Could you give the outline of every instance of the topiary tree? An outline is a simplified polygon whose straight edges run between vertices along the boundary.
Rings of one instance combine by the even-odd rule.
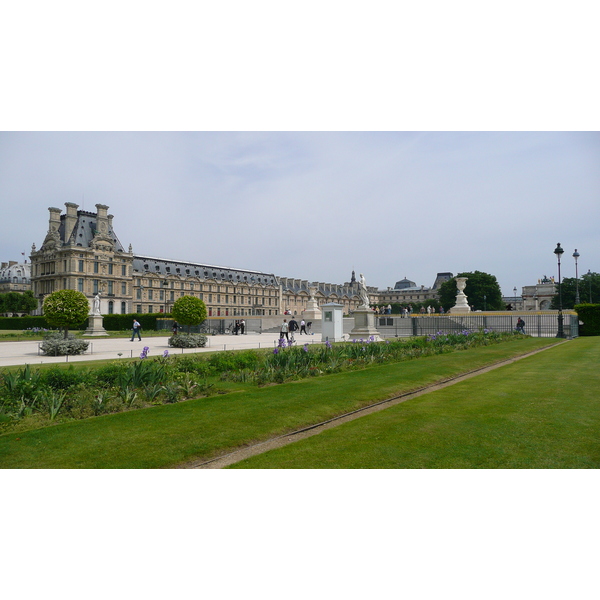
[[[73,290],[60,290],[50,294],[44,299],[43,308],[43,312],[46,319],[49,324],[64,329],[64,338],[67,339],[69,328],[83,323],[86,319],[90,310],[88,301],[86,297],[83,293]]]
[[[207,310],[204,302],[200,299],[193,296],[182,296],[174,302],[171,313],[175,321],[183,325],[187,325],[189,334],[189,327],[195,325],[202,323],[207,318]]]

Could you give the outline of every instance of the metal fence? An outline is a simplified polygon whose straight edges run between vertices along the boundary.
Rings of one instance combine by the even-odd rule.
[[[479,313],[464,315],[414,316],[405,318],[390,315],[376,317],[376,327],[383,337],[398,337],[421,336],[433,334],[439,331],[450,333],[464,330],[475,331],[487,329],[498,331],[510,331],[516,329],[518,319],[522,318],[525,323],[524,329],[525,333],[534,337],[556,337],[558,332],[558,311],[553,311],[533,312]],[[569,338],[577,337],[579,333],[579,323],[577,314],[568,312],[563,314],[563,329],[564,337]]]
[[[208,335],[214,335],[233,334],[236,320],[244,319],[245,323],[245,333],[262,333],[262,319],[242,317],[234,318],[220,318],[208,317],[202,324],[189,327],[190,333],[202,333]],[[172,330],[174,322],[172,319],[163,318],[156,321],[156,326],[157,330]],[[188,326],[180,326],[179,330],[183,332],[188,332]]]

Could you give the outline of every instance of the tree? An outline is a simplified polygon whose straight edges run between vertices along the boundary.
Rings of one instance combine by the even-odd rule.
[[[21,294],[20,295],[19,308],[18,312],[30,314],[29,313],[34,310],[38,308],[38,303],[31,290],[28,290]]]
[[[43,312],[46,319],[49,324],[60,328],[64,328],[64,336],[67,340],[69,327],[71,327],[82,324],[86,319],[90,310],[88,301],[86,297],[83,293],[77,291],[65,289],[54,292],[46,297],[43,304]]]
[[[455,306],[457,293],[456,280],[457,277],[467,277],[466,286],[464,292],[467,297],[469,305],[475,310],[505,310],[500,287],[495,276],[479,271],[473,272],[466,272],[457,274],[454,278],[442,283],[439,289],[439,301],[446,311]]]
[[[591,272],[581,276],[578,283],[579,291],[580,303],[590,303],[590,284],[591,286],[591,299],[592,303],[596,303],[600,302],[600,274]],[[576,278],[566,278],[561,281],[562,309],[572,309],[576,303],[576,294],[577,282]],[[558,282],[556,285],[556,295],[552,298],[551,309],[557,310],[559,307]]]
[[[189,327],[195,325],[202,323],[207,318],[207,312],[205,304],[202,300],[193,296],[182,296],[174,302],[171,312],[174,319],[180,324],[188,326],[188,334],[189,332]]]

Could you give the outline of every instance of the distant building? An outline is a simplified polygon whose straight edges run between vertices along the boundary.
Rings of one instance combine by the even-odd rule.
[[[24,292],[31,289],[31,265],[26,262],[20,263],[16,261],[0,262],[0,293],[15,292]]]
[[[389,288],[385,291],[381,290],[378,291],[378,303],[383,304],[388,304],[397,303],[401,304],[420,303],[430,300],[434,300],[438,298],[439,287],[446,281],[452,279],[453,274],[449,272],[437,273],[434,283],[430,288],[423,285],[418,286],[416,283],[406,278],[396,282],[394,288]]]
[[[554,278],[549,278],[545,276],[539,280],[537,285],[524,286],[522,289],[522,296],[523,310],[549,310],[552,302],[553,297],[557,294],[557,287]]]

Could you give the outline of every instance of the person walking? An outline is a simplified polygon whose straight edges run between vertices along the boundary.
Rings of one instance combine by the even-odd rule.
[[[308,335],[306,328],[306,323],[303,318],[302,320],[301,318],[300,327],[300,335],[303,333]]]
[[[518,318],[516,329],[517,331],[523,334],[525,333],[524,328],[525,324],[524,320],[520,317]]]
[[[289,325],[286,319],[285,318],[281,326],[280,333],[280,339],[283,339],[284,336],[288,342],[289,340]]]
[[[174,322],[172,327],[172,331],[173,335],[177,335],[178,329],[178,327],[177,322]]]
[[[240,322],[240,329],[241,335],[244,335],[245,331],[245,321],[243,318]]]
[[[291,336],[291,340],[294,341],[294,333],[299,330],[299,326],[297,322],[293,317],[289,322],[289,324],[288,328]]]
[[[141,341],[141,337],[140,333],[141,327],[140,323],[135,319],[133,320],[132,335],[130,342],[131,340],[133,343],[136,333],[138,337],[138,341]]]

